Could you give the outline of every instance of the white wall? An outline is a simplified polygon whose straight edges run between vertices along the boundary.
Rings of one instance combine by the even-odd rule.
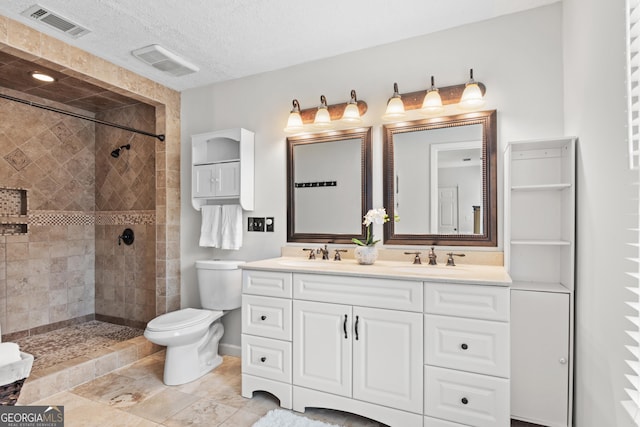
[[[629,196],[638,189],[629,185],[634,175],[627,169],[625,120],[626,114],[625,83],[625,0],[564,0],[564,47],[565,81],[564,85],[566,133],[579,136],[577,197],[578,207],[576,297],[575,425],[580,427],[625,426],[633,425],[620,404],[621,400],[628,399],[622,389],[627,386],[624,374],[631,370],[622,361],[629,356],[623,345],[631,342],[623,331],[631,325],[623,317],[632,313],[624,302],[633,295],[624,288],[632,283],[623,272],[630,269],[630,264],[623,260],[623,256],[632,256],[633,252],[626,244],[625,229],[630,225],[632,206]]]
[[[297,97],[303,109],[318,106],[320,95],[325,94],[329,104],[347,102],[351,88],[357,90],[358,98],[367,102],[369,108],[364,118],[364,126],[373,126],[373,206],[382,207],[382,145],[381,118],[395,81],[403,93],[427,88],[430,75],[434,75],[439,86],[459,84],[467,81],[469,68],[473,68],[475,77],[487,86],[487,109],[497,109],[499,170],[499,220],[502,216],[501,178],[502,174],[501,153],[506,141],[563,135],[563,102],[561,6],[556,4],[479,23],[246,78],[186,91],[182,95],[182,201],[181,224],[182,301],[184,306],[199,304],[193,265],[198,258],[234,258],[252,260],[278,256],[286,241],[286,153],[284,128],[292,100]],[[190,205],[190,134],[234,127],[244,127],[256,133],[256,191],[254,216],[274,216],[276,232],[272,233],[244,233],[244,247],[236,252],[201,248],[197,246],[200,216]],[[238,313],[234,313],[225,322],[227,330],[222,342],[239,345],[240,326]],[[382,227],[373,230],[376,237],[382,237]]]

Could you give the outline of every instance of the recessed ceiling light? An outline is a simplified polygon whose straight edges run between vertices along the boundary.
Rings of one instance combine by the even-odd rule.
[[[30,73],[33,78],[44,82],[54,82],[55,78],[47,74],[41,73],[43,72],[34,71]]]

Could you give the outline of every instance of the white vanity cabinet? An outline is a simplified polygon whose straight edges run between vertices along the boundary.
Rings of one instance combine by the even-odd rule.
[[[427,282],[414,278],[393,278],[389,273],[383,276],[311,272],[300,268],[291,271],[245,268],[243,272],[242,395],[250,399],[255,391],[267,391],[280,399],[280,405],[303,413],[307,407],[323,407],[359,414],[394,427],[435,427],[476,426],[509,427],[509,323],[510,317],[509,288],[505,286]]]
[[[512,376],[511,381],[511,416],[516,419],[552,427],[572,426],[573,366],[573,322],[575,278],[575,191],[576,139],[571,137],[552,139],[508,143],[505,154],[505,266],[513,280],[511,302],[512,308],[511,345]]]
[[[505,287],[459,284],[425,283],[425,313],[424,348],[425,360],[424,427],[440,426],[443,419],[464,425],[479,426],[510,426],[509,386],[510,368],[509,322],[510,318],[510,299],[509,288]]]

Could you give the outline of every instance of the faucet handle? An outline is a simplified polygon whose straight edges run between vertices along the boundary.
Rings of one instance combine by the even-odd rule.
[[[309,251],[309,254],[308,259],[315,259],[315,249],[305,248],[303,248],[303,251]]]
[[[345,249],[335,249],[334,261],[341,261],[341,257],[340,252],[347,252],[347,250]]]
[[[415,255],[413,262],[413,264],[421,264],[421,261],[420,256],[421,252],[417,251],[415,252],[404,252],[404,254],[409,255]]]
[[[448,255],[447,266],[455,266],[454,257],[455,256],[460,257],[464,257],[465,255],[464,253],[456,254],[455,254],[451,252],[446,255]]]

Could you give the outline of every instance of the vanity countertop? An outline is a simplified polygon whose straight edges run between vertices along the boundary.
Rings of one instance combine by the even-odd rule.
[[[341,261],[323,260],[310,260],[300,257],[280,257],[250,262],[240,265],[241,269],[254,270],[261,270],[282,271],[300,273],[374,277],[379,278],[415,280],[454,283],[469,283],[487,285],[508,286],[513,282],[503,266],[485,265],[459,264],[453,267],[440,264],[436,266],[425,264],[415,265],[410,262],[379,260],[372,265],[360,265],[353,259],[345,259]]]

